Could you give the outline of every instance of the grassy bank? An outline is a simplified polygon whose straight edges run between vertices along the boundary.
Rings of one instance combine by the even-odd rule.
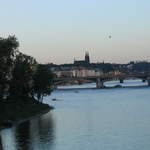
[[[21,121],[29,119],[40,114],[45,113],[54,108],[50,106],[49,105],[40,103],[33,99],[29,98],[26,100],[13,100],[11,99],[3,101],[0,101],[0,129],[9,126],[8,124],[7,126],[8,122],[10,125]]]

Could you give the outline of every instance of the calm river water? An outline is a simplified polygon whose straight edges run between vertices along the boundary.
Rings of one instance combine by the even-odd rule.
[[[56,109],[38,118],[31,120],[9,129],[2,130],[0,134],[0,149],[5,150],[149,150],[150,148],[150,88],[146,87],[137,87],[106,89],[83,89],[86,87],[94,87],[94,84],[85,84],[81,90],[77,89],[71,90],[68,89],[64,90],[57,90],[53,92],[51,96],[45,98],[44,102],[54,106]],[[137,80],[132,81],[126,81],[123,85],[133,86],[134,85],[142,85],[147,84]],[[114,82],[106,83],[108,85],[119,84]],[[53,98],[57,99],[57,101],[52,101]],[[79,86],[73,86],[75,88]]]

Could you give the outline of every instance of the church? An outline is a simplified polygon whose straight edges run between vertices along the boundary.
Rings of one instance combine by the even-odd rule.
[[[89,52],[85,52],[85,60],[74,60],[74,65],[81,65],[79,66],[85,65],[83,66],[88,65],[90,64],[90,61]]]

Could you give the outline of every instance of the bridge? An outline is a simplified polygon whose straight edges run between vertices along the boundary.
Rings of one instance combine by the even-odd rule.
[[[121,84],[122,82],[123,84],[124,80],[131,79],[137,79],[137,78],[142,80],[143,82],[147,81],[149,87],[150,85],[150,74],[148,73],[137,73],[127,74],[121,73],[123,74],[115,75],[104,74],[100,76],[93,76],[77,77],[63,77],[55,78],[54,82],[56,86],[57,85],[61,85],[63,83],[70,83],[70,81],[78,81],[79,83],[84,80],[86,80],[96,82],[96,88],[104,88],[105,86],[104,87],[104,82],[116,80],[119,80]]]

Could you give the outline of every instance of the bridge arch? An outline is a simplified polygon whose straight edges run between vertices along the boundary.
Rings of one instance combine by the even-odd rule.
[[[105,88],[104,83],[110,81],[114,81],[119,80],[121,84],[122,82],[123,84],[124,80],[133,79],[141,79],[143,82],[147,80],[148,84],[149,87],[150,85],[150,76],[143,74],[138,74],[132,75],[134,74],[130,75],[130,74],[128,75],[124,74],[122,75],[113,75],[115,76],[111,75],[95,76],[91,77],[93,76],[87,77],[72,77],[60,78],[56,79],[55,84],[58,85],[68,83],[72,83],[70,84],[77,83],[75,84],[80,83],[84,82],[82,83],[84,83],[85,79],[87,81],[91,81],[96,83],[96,87],[99,88],[104,88],[104,86]]]

